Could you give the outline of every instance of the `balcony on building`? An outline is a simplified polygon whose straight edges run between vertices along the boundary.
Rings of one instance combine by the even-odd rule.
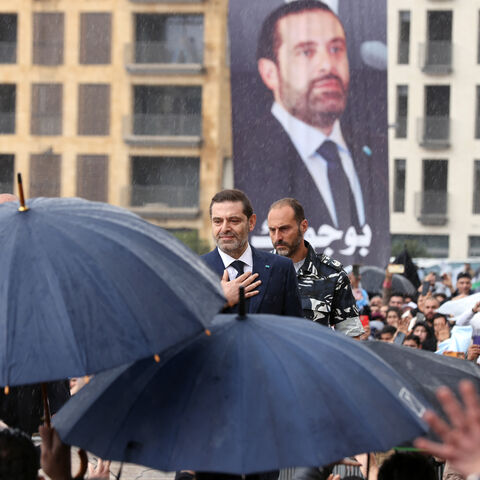
[[[449,194],[444,190],[427,190],[415,193],[415,214],[417,219],[422,225],[429,226],[442,226],[447,224],[448,220],[448,202]]]
[[[124,117],[124,141],[130,145],[142,146],[187,147],[196,148],[200,146],[202,141],[201,136],[201,114],[135,114],[133,115]]]
[[[201,86],[167,86],[135,85],[133,89],[134,103],[134,114],[124,118],[124,141],[130,145],[145,146],[184,147],[198,148],[201,144],[202,126]]]
[[[122,204],[126,207],[145,218],[157,220],[178,219],[190,220],[199,217],[199,180],[200,158],[195,157],[132,156],[131,161],[131,184],[123,188],[122,195]]]
[[[434,75],[443,75],[450,74],[453,70],[453,44],[449,41],[432,41],[420,44],[419,48],[420,60],[420,67],[423,73]]]
[[[166,75],[195,75],[203,72],[203,16],[198,14],[181,15],[165,14],[135,14],[135,42],[125,46],[125,62],[127,71],[134,74],[147,75],[161,74]]]
[[[450,147],[450,118],[442,116],[430,116],[418,119],[417,129],[418,133],[418,141],[421,146],[428,149],[437,150],[446,149]]]
[[[148,186],[144,185],[131,185],[124,188],[122,194],[122,204],[141,217],[156,220],[180,219],[185,220],[195,219],[199,216],[198,197],[198,191],[193,191],[188,187],[153,185]]]

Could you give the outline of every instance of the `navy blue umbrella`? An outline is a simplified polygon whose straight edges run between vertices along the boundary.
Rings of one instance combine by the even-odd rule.
[[[204,265],[200,258],[167,232],[118,207],[79,199],[55,199],[39,198],[28,201],[29,211],[19,211],[17,202],[0,204],[0,385],[18,385],[90,374],[155,354],[202,331],[224,302],[218,279]]]
[[[382,293],[382,285],[385,278],[385,270],[375,266],[362,266],[360,269],[362,287],[368,292],[374,294]],[[416,295],[416,289],[408,278],[403,275],[397,274],[393,274],[392,279],[392,291],[396,293],[400,293],[408,295]]]
[[[358,342],[315,323],[300,319],[270,315],[249,315],[242,320],[234,315],[217,315],[210,336],[203,335],[167,353],[159,364],[149,359],[101,373],[67,403],[52,420],[64,442],[84,448],[103,458],[132,462],[167,471],[182,469],[245,474],[293,466],[321,466],[349,455],[369,451],[383,451],[425,432],[426,428],[421,418],[425,408],[422,400],[414,396],[408,384],[378,357]]]
[[[443,409],[436,396],[437,389],[441,386],[447,386],[461,399],[458,387],[460,380],[467,379],[474,383],[480,392],[480,368],[472,362],[457,358],[441,355],[428,351],[380,341],[365,342],[366,347],[380,357],[400,374],[407,379],[416,392],[420,393],[428,402],[438,415],[445,417]]]

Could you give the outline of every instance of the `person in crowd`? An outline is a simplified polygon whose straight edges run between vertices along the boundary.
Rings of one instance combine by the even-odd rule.
[[[420,338],[416,335],[412,333],[405,337],[403,344],[405,346],[418,349],[421,349],[421,342]]]
[[[367,293],[365,289],[361,288],[361,274],[357,271],[353,270],[348,276],[350,281],[353,295],[356,301],[357,308],[361,314],[365,314],[369,313],[369,298]]]
[[[480,476],[480,399],[472,382],[465,380],[461,380],[459,386],[462,404],[448,387],[440,387],[437,391],[437,397],[448,419],[448,423],[433,411],[426,411],[424,419],[441,441],[437,442],[426,438],[417,438],[414,442],[414,446],[435,456],[446,460],[451,467],[469,480],[478,480]]]
[[[449,278],[449,274],[442,274],[442,280],[440,280],[435,272],[429,272],[424,278],[422,285],[419,286],[418,291],[420,293],[422,292],[424,287],[423,285],[426,281],[429,285],[428,294],[434,296],[437,294],[443,294],[450,297],[451,293],[450,284],[448,280]]]
[[[38,479],[39,460],[38,452],[33,443],[30,437],[19,429],[2,428],[0,431],[0,479],[5,480],[34,480]]]
[[[378,339],[383,342],[392,343],[395,337],[397,330],[394,326],[388,325],[386,325],[379,333]]]
[[[450,328],[451,330],[450,324],[445,316],[437,313],[433,318],[433,326],[434,332],[437,342],[437,344],[449,338],[450,338]]]
[[[425,321],[425,317],[423,313],[424,305],[425,305],[425,301],[427,297],[420,294],[417,299],[417,307],[412,313],[413,317],[414,315],[418,321]]]
[[[433,320],[440,305],[436,298],[429,296],[427,296],[420,311],[423,313],[425,321],[431,326],[433,326]]]
[[[404,298],[403,294],[397,292],[393,292],[390,297],[388,303],[388,307],[393,307],[397,308],[402,309],[405,302],[404,303]]]
[[[467,351],[466,358],[467,360],[472,362],[477,363],[480,355],[480,345],[472,343],[469,347]]]
[[[62,442],[56,431],[52,427],[40,426],[40,433],[42,440],[40,456],[30,437],[20,430],[6,427],[0,429],[0,480],[39,480],[43,478],[39,474],[39,466],[46,473],[51,480],[72,480],[71,467],[70,447]],[[110,478],[109,462],[99,462],[96,467],[91,469],[88,478],[92,480],[106,480]]]
[[[407,452],[396,452],[385,460],[380,467],[378,471],[378,480],[437,480],[436,472],[431,458],[425,456],[419,453]]]
[[[448,296],[444,293],[436,293],[432,296],[438,301],[439,305],[441,305],[445,302],[447,301]]]
[[[348,277],[339,262],[323,254],[317,254],[311,245],[303,238],[309,223],[305,217],[303,206],[294,198],[284,198],[272,204],[268,214],[268,226],[272,244],[277,254],[291,259],[295,268],[298,281],[304,315],[306,318],[327,326],[331,326],[345,334],[356,338],[364,332],[359,319],[358,311]]]
[[[89,382],[90,378],[89,376],[85,376],[81,377],[74,377],[70,378],[69,382],[70,394],[72,396],[74,395]]]
[[[401,311],[399,308],[395,307],[390,307],[387,311],[385,323],[386,322],[387,325],[391,325],[397,328],[401,317]]]
[[[459,316],[457,317],[456,321],[456,325],[462,326],[471,324],[471,321],[476,313],[480,312],[480,302],[479,300],[472,308],[467,310]]]
[[[0,204],[8,202],[11,202],[18,201],[18,197],[15,196],[15,195],[8,193],[1,193],[0,196]]]
[[[375,295],[370,299],[369,304],[371,312],[372,315],[380,312],[380,310],[383,304],[382,297],[379,295]]]
[[[379,333],[385,326],[385,324],[383,320],[383,317],[379,316],[379,313],[377,313],[371,316],[371,320],[369,321],[369,325],[371,332],[371,336],[375,337],[376,339]]]
[[[261,251],[251,247],[248,241],[248,235],[254,228],[256,221],[256,217],[249,199],[242,191],[234,189],[228,189],[219,192],[212,198],[210,206],[210,214],[213,237],[217,246],[214,250],[202,257],[205,262],[221,279],[222,289],[227,300],[226,311],[235,311],[239,300],[239,287],[244,286],[247,300],[247,311],[251,313],[267,313],[302,317],[303,312],[297,286],[295,270],[291,261],[281,256]]]
[[[412,333],[420,338],[421,344],[423,350],[435,351],[437,342],[433,330],[433,328],[429,326],[426,322],[422,321],[417,321],[412,330]]]
[[[456,300],[467,297],[473,293],[472,288],[471,290],[472,284],[472,278],[470,274],[465,272],[460,272],[457,276],[456,288],[452,295],[451,300]]]

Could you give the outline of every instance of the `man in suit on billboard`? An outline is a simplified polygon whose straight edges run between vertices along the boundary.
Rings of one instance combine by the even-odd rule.
[[[255,158],[252,175],[259,179],[265,178],[265,188],[254,193],[260,222],[264,222],[274,187],[276,196],[292,196],[307,205],[315,239],[310,240],[315,247],[326,249],[327,255],[336,252],[341,256],[368,255],[374,233],[369,225],[376,222],[371,220],[376,214],[365,200],[365,192],[371,193],[370,181],[373,165],[373,151],[359,140],[353,141],[339,121],[346,108],[350,82],[350,75],[346,39],[344,29],[336,14],[323,2],[316,0],[299,0],[281,6],[271,13],[263,23],[259,39],[257,56],[258,68],[262,81],[273,94],[273,102],[270,113],[267,117],[254,121],[250,128],[256,129],[261,137],[252,140],[243,158]],[[247,184],[248,168],[237,176],[235,181],[243,186]],[[255,236],[252,243],[264,247]],[[266,223],[262,228],[262,234],[268,234]],[[359,132],[353,132],[357,140]]]

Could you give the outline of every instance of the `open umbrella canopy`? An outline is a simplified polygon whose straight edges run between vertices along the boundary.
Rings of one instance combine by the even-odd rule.
[[[385,270],[375,266],[362,266],[360,269],[362,287],[368,292],[374,294],[382,293],[382,285],[385,278]],[[408,295],[415,295],[416,290],[412,283],[405,276],[398,274],[394,274],[392,278],[392,291],[396,293],[400,293]]]
[[[425,404],[412,394],[409,386],[392,369],[360,343],[320,325],[300,319],[270,315],[249,315],[243,318],[233,315],[216,315],[210,336],[203,334],[182,346],[166,353],[160,364],[148,359],[99,374],[58,412],[53,423],[64,442],[82,447],[104,458],[132,462],[167,471],[182,469],[241,474],[273,470],[291,466],[321,466],[352,454],[377,450],[382,451],[426,432],[421,418]]]
[[[365,343],[366,347],[380,357],[407,380],[415,391],[428,401],[437,414],[444,416],[443,410],[436,397],[436,390],[442,385],[447,386],[460,397],[458,385],[461,379],[468,379],[474,383],[480,392],[480,372],[478,366],[471,362],[456,358],[441,355],[428,351],[406,347],[390,343],[375,341]]]
[[[202,331],[224,302],[218,279],[204,265],[201,259],[171,235],[126,210],[105,204],[78,199],[39,198],[28,201],[29,210],[21,213],[16,202],[0,204],[0,385],[17,385],[85,375],[152,355]]]

